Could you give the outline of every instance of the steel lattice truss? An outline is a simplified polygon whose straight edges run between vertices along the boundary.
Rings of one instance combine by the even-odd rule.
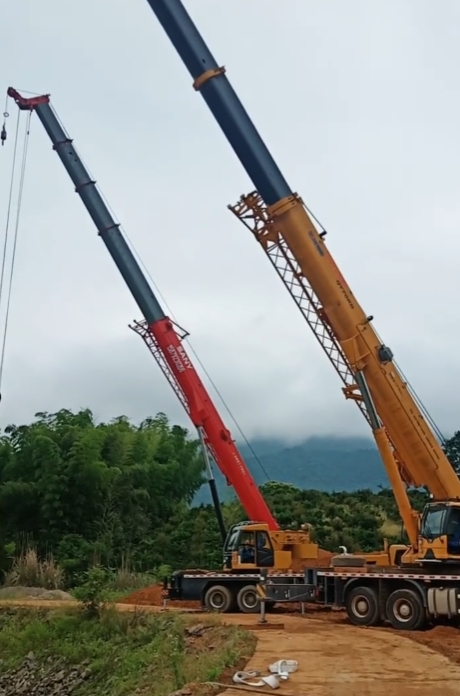
[[[369,423],[369,417],[356,383],[349,363],[342,349],[326,319],[321,305],[281,233],[277,229],[275,234],[267,209],[260,196],[256,191],[246,196],[242,197],[236,205],[228,207],[236,216],[253,234],[262,247],[314,334],[344,384],[343,391],[346,398],[354,400]]]
[[[175,393],[188,414],[190,415],[189,407],[183,391],[170,368],[164,357],[156,339],[149,327],[147,322],[145,321],[134,321],[130,328],[137,333],[141,337],[158,364]]]
[[[242,196],[236,205],[228,207],[243,224],[249,229],[260,244],[301,312],[343,383],[343,392],[346,398],[355,402],[371,428],[371,421],[348,360],[327,320],[323,308],[278,228],[274,224],[260,195],[256,191],[246,196]],[[410,477],[395,448],[387,432],[386,434],[401,475],[406,484],[410,484]]]
[[[155,337],[149,327],[147,321],[134,321],[130,328],[141,337],[158,364],[170,385],[192,421],[190,408],[184,392],[164,357],[159,345]],[[205,431],[202,426],[196,426],[199,431],[202,442],[206,448],[212,462],[217,463],[217,457],[211,442],[209,440]],[[177,333],[183,340],[188,334],[176,324]]]

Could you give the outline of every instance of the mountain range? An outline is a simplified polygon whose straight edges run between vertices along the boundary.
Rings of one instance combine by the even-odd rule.
[[[292,484],[301,489],[314,489],[327,492],[340,491],[353,491],[359,489],[370,489],[374,491],[389,485],[380,456],[373,441],[362,437],[312,437],[292,447],[276,439],[256,440],[250,443],[236,443],[253,477],[259,485],[271,480]],[[232,487],[228,487],[223,476],[215,467],[214,473],[222,503],[234,498]],[[209,488],[205,484],[195,496],[194,504],[211,503]]]

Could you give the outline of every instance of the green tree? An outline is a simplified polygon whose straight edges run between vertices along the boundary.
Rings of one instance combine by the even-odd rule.
[[[167,527],[179,511],[184,511],[203,482],[203,462],[198,441],[190,437],[186,429],[170,424],[164,413],[145,420],[139,425],[134,425],[123,415],[108,423],[97,423],[89,409],[75,413],[65,409],[54,413],[38,413],[33,424],[7,427],[0,441],[0,513],[2,521],[2,547],[9,542],[14,542],[19,551],[25,542],[34,544],[41,554],[51,552],[64,563],[71,575],[83,572],[92,563],[101,561],[106,567],[115,566],[128,559],[140,570],[149,570],[154,559],[148,555],[147,549],[154,550],[146,541],[156,538],[161,529]]]
[[[460,472],[460,431],[456,431],[453,436],[446,441],[443,448],[446,455],[452,465],[454,469],[459,476]]]
[[[33,545],[41,556],[51,552],[64,569],[69,584],[83,578],[91,567],[101,565],[107,570],[128,566],[135,571],[150,571],[163,565],[179,568],[188,567],[218,569],[222,563],[222,545],[214,509],[210,505],[192,506],[194,496],[203,483],[203,461],[198,440],[191,437],[186,429],[170,423],[166,415],[160,413],[135,425],[122,415],[107,423],[97,422],[88,408],[75,413],[63,408],[56,413],[39,412],[31,425],[8,425],[0,439],[0,570],[8,567],[13,551],[20,553],[26,545]],[[327,493],[316,490],[301,490],[292,485],[270,481],[260,488],[282,529],[297,528],[303,523],[311,524],[313,537],[322,548],[335,552],[342,544],[350,551],[372,551],[381,548],[385,534],[393,541],[405,541],[394,496],[390,489]],[[239,503],[235,500],[222,506],[227,527],[247,517]],[[460,430],[446,443],[446,453],[456,469],[460,472]],[[426,490],[410,490],[412,508],[420,512],[427,500]]]

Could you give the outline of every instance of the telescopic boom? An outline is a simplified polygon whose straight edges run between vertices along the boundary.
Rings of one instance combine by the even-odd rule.
[[[253,520],[266,523],[271,530],[277,530],[278,526],[236,446],[229,431],[225,426],[185,350],[182,340],[184,336],[165,313],[123,236],[117,223],[113,218],[67,134],[61,125],[50,103],[49,94],[31,98],[25,98],[12,88],[8,88],[8,95],[14,99],[19,109],[36,112],[85,207],[93,220],[106,247],[129,288],[145,319],[146,325],[137,325],[137,330],[148,344],[149,337],[160,353],[177,387],[176,392],[183,402],[207,449],[230,485],[232,485],[247,515]]]
[[[460,482],[422,411],[419,403],[394,362],[392,350],[383,343],[373,327],[372,317],[365,313],[334,261],[325,243],[325,231],[318,230],[298,194],[290,188],[227,78],[225,69],[217,63],[180,0],[147,0],[193,79],[193,86],[201,94],[257,190],[240,201],[232,210],[250,229],[267,254],[298,305],[343,381],[345,396],[356,401],[371,426],[413,548],[418,546],[417,516],[411,509],[405,485],[426,486],[436,500],[460,499]]]

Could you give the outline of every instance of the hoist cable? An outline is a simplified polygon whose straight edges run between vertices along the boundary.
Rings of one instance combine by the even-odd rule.
[[[18,110],[15,139],[14,144],[13,158],[10,185],[5,232],[2,262],[0,277],[0,307],[2,298],[3,290],[5,267],[6,262],[8,241],[10,221],[13,197],[14,180],[16,164],[19,129],[20,118],[21,112]]]
[[[0,355],[0,389],[1,387],[5,355],[7,332],[8,328],[9,314],[11,299],[12,285],[14,273],[16,254],[18,235],[22,203],[26,166],[32,112],[28,113],[25,133],[21,166],[16,214],[16,218],[14,234],[9,283],[6,308],[5,325],[3,335],[2,349]]]

